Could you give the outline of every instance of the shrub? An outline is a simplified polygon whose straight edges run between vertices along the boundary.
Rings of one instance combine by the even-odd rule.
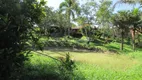
[[[66,54],[66,58],[65,59],[61,59],[61,66],[60,64],[59,69],[61,76],[59,77],[63,80],[73,80],[74,76],[74,74],[75,64],[73,60],[72,61],[69,54],[70,53]]]

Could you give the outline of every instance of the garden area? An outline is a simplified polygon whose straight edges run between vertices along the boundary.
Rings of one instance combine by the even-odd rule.
[[[54,9],[54,7],[50,7],[47,0],[1,0],[0,3],[0,80],[141,80],[142,78],[142,12],[141,8],[142,4],[142,1],[134,1],[116,0],[118,1],[110,0],[101,0],[97,1],[93,0],[88,0],[84,1],[78,0],[63,0],[59,5],[58,9]],[[123,5],[121,4],[131,7],[131,9],[117,10],[119,9],[118,5]]]

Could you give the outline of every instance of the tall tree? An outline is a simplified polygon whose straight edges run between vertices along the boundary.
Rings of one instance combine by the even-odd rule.
[[[52,8],[46,6],[46,15],[47,15],[42,21],[39,26],[41,30],[41,34],[42,34],[46,36],[50,35],[49,34],[48,31],[51,27],[51,25],[56,25],[53,23],[56,23],[55,18],[56,20],[55,15],[55,13]]]
[[[38,24],[45,15],[44,12],[44,8],[45,2],[46,1],[42,0],[39,2],[36,1],[38,0],[22,0],[24,1],[18,0],[0,0],[0,80],[11,80],[12,77],[13,79],[15,80],[17,80],[13,78],[17,76],[13,76],[12,72],[20,72],[18,68],[22,66],[24,60],[26,59],[26,54],[29,53],[30,46],[27,44],[30,44],[29,41],[31,42],[35,42],[36,43],[38,39],[37,38],[33,33],[35,33],[35,28],[34,26]],[[21,74],[17,75],[18,76]]]
[[[123,46],[124,42],[124,35],[128,29],[129,25],[128,27],[129,23],[128,11],[119,11],[118,13],[114,14],[112,18],[113,22],[113,24],[121,30],[120,33],[121,31],[121,41],[120,50],[123,50],[124,44]]]
[[[138,29],[140,29],[142,25],[142,20],[140,16],[141,16],[141,13],[139,9],[138,8],[134,8],[129,14],[129,23],[130,27],[129,25],[131,32],[132,36],[133,50],[135,50],[135,39],[136,29],[138,32]]]
[[[109,23],[111,18],[110,16],[112,15],[113,10],[111,6],[112,2],[111,1],[107,1],[101,0],[97,11],[96,14],[97,19],[98,23],[103,25],[103,27],[105,23]]]
[[[84,0],[85,3],[82,4],[81,7],[80,15],[76,18],[76,20],[80,27],[82,27],[82,34],[86,36],[89,42],[91,35],[92,30],[91,26],[95,25],[96,20],[95,22],[96,18],[95,15],[97,10],[97,6],[98,6],[96,1],[92,0],[88,0],[85,2]]]
[[[88,24],[89,25],[95,24],[96,17],[95,17],[98,6],[97,2],[96,2],[92,0],[90,1],[88,0],[87,2],[81,5],[81,13],[79,17],[80,18],[84,21],[84,23]],[[82,26],[84,25],[83,23]]]
[[[80,13],[79,3],[78,5],[77,0],[66,0],[60,4],[59,9],[60,7],[60,12],[65,12],[67,19],[70,24],[68,27],[68,35],[69,35],[71,24],[71,16],[73,20],[75,17],[75,13],[78,14]]]
[[[98,9],[96,13],[96,20],[100,27],[101,27],[103,34],[103,35],[108,34],[109,34],[108,31],[109,29],[110,31],[110,26],[111,22],[110,19],[111,21],[112,11],[113,13],[113,8],[111,7],[112,3],[111,1],[103,0],[102,0],[99,2],[99,6]]]

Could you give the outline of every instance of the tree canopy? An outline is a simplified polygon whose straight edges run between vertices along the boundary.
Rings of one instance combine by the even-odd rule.
[[[22,0],[24,1],[18,0],[1,0],[0,3],[0,40],[0,65],[1,63],[0,70],[0,79],[3,80],[9,80],[12,76],[11,72],[16,72],[17,67],[21,67],[26,57],[25,58],[25,53],[29,53],[27,52],[30,51],[29,46],[30,48],[28,41],[31,40],[31,41],[36,43],[38,39],[37,39],[38,37],[33,34],[35,30],[35,28],[34,26],[38,24],[42,19],[45,15],[44,10],[45,10],[44,6],[46,1],[42,0],[39,2],[38,2],[35,0]]]

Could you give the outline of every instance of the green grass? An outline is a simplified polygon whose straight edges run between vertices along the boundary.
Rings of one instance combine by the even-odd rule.
[[[31,53],[33,54],[30,54],[29,60],[25,62],[25,64],[22,74],[22,78],[21,76],[20,80],[64,80],[61,78],[65,75],[62,75],[59,69],[60,63],[59,61],[53,59],[46,56],[44,56],[40,54],[38,54],[34,52]],[[74,74],[77,76],[74,76],[74,79],[77,80],[85,80],[84,76],[80,72],[79,70],[75,69]]]
[[[54,57],[58,58],[58,56],[64,56],[66,55],[64,54],[69,52],[71,56],[71,58],[77,62],[91,64],[95,65],[94,64],[100,67],[108,69],[119,70],[124,70],[133,66],[137,64],[139,64],[139,60],[134,58],[134,57],[131,53],[131,55],[120,54],[122,55],[118,54],[116,54],[108,52],[103,53],[89,52],[81,52],[65,51],[57,51],[59,52],[53,51],[44,51],[44,53]]]
[[[58,79],[58,76],[57,67],[58,66],[57,62],[54,62],[56,61],[45,56],[38,55],[34,53],[31,54],[33,55],[29,57],[29,61],[26,61],[25,63],[22,80],[41,80],[50,79],[52,80],[53,78]]]
[[[87,45],[85,40],[71,40],[73,39],[69,40],[69,44],[72,45],[72,43],[77,43],[82,46],[86,45],[89,47],[93,47],[100,48],[105,51],[104,52],[100,52],[81,50],[75,50],[67,48],[44,50],[42,53],[53,57],[59,59],[59,57],[65,57],[65,54],[69,52],[71,56],[71,57],[76,63],[76,65],[77,69],[73,72],[75,73],[75,77],[74,80],[141,80],[142,78],[142,49],[138,48],[137,47],[136,51],[133,51],[131,46],[127,44],[124,44],[124,50],[122,51],[119,50],[120,44],[121,43],[116,42],[112,42],[108,44],[96,45],[98,43],[94,43],[92,42],[88,45]],[[60,72],[58,68],[59,64],[60,66],[59,62],[48,57],[43,55],[40,55],[33,53],[29,61],[25,62],[25,70],[27,70],[24,75],[23,78],[25,80],[62,80],[60,76],[63,76]],[[117,51],[119,54],[113,52]],[[43,39],[43,41],[47,41],[45,40]]]
[[[142,76],[141,70],[142,71],[141,67],[142,67],[141,65],[139,65],[130,69],[123,71],[119,71],[111,70],[99,67],[95,65],[83,64],[81,64],[78,66],[80,70],[84,73],[85,78],[88,80],[141,80]]]
[[[75,80],[141,80],[142,76],[142,55],[142,51],[131,52],[127,54],[116,54],[108,52],[103,53],[87,52],[88,51],[80,52],[76,52],[69,50],[63,51],[59,50],[50,50],[46,51],[43,51],[43,54],[47,54],[53,57],[58,59],[59,55],[60,56],[64,57],[66,53],[70,53],[72,59],[76,62],[77,70],[75,70],[75,74],[76,76]],[[62,74],[59,74],[58,67],[58,60],[57,62],[54,60],[48,57],[42,55],[32,54],[34,55],[30,57],[30,61],[26,62],[27,65],[25,65],[33,71],[29,71],[28,76],[32,76],[33,77],[28,80],[31,80],[37,78],[37,77],[41,79],[42,78],[50,79],[51,80],[56,77],[56,79],[54,80],[59,80],[59,78],[58,77]],[[46,76],[49,75],[51,76]]]

